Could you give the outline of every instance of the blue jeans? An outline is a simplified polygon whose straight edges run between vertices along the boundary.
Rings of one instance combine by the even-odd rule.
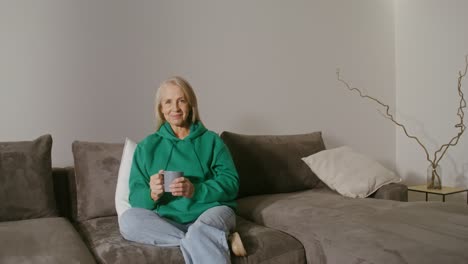
[[[160,246],[180,246],[184,259],[187,264],[198,263],[230,263],[230,253],[227,238],[231,230],[235,229],[236,219],[234,211],[230,208],[226,206],[218,206],[209,209],[199,216],[195,222],[187,224],[180,224],[165,218],[161,217],[156,213],[150,210],[139,208],[130,208],[121,215],[119,219],[120,232],[125,239],[136,242]]]

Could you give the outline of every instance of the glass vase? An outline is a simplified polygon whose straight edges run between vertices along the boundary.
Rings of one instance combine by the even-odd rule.
[[[427,189],[441,189],[442,187],[441,179],[442,177],[442,170],[440,166],[438,164],[435,169],[431,164],[427,169]]]

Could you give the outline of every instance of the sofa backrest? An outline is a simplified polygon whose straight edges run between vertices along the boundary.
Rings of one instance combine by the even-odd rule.
[[[0,142],[0,221],[9,221],[57,216],[53,190],[51,160],[52,137],[48,134],[31,141],[5,142]]]
[[[320,180],[300,158],[305,157],[325,149],[321,132],[297,135],[283,135],[279,136],[267,135],[260,136],[242,135],[224,131],[221,136],[231,153],[240,177],[240,183],[239,198],[252,195],[292,192],[316,187]],[[60,215],[68,218],[75,222],[85,221],[92,218],[117,215],[115,208],[115,192],[117,183],[119,166],[124,144],[117,144],[75,141],[72,146],[75,167],[61,168],[54,168],[53,173],[55,195]]]
[[[118,172],[122,155],[124,144],[120,143],[107,143],[91,142],[75,141],[72,145],[74,160],[76,191],[76,211],[72,215],[74,219],[79,222],[94,218],[100,217],[117,215],[115,207],[115,194],[118,176]]]
[[[321,132],[295,135],[243,135],[230,132],[223,132],[221,136],[230,151],[237,169],[240,179],[239,198],[252,195],[270,194],[291,192],[313,188],[321,181],[318,178],[301,159],[325,149],[325,147],[322,137]]]

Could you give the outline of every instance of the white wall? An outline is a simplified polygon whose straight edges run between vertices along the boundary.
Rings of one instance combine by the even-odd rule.
[[[462,0],[450,0],[446,1],[430,0],[398,0],[396,7],[396,88],[398,116],[411,132],[420,138],[427,147],[431,156],[443,144],[447,143],[460,131],[453,126],[460,121],[457,115],[457,110],[460,98],[457,91],[458,70],[464,70],[465,64],[464,56],[468,54],[468,34],[466,33],[468,1]],[[396,152],[397,168],[408,184],[423,184],[426,180],[426,169],[429,164],[426,160],[424,153],[417,143],[406,137],[402,131],[397,131]],[[465,132],[457,145],[450,148],[441,162],[443,172],[442,183],[449,186],[468,186],[468,132]],[[468,80],[463,80],[463,90],[465,94],[465,99],[468,100]],[[468,120],[465,116],[465,126]]]
[[[225,130],[250,134],[282,134],[303,133],[322,130],[328,148],[346,144],[384,163],[387,167],[395,168],[395,128],[377,112],[376,106],[347,91],[335,78],[336,67],[341,67],[343,78],[391,105],[395,105],[394,1],[384,0],[305,0],[285,1],[279,0],[203,1],[51,0],[0,0],[0,141],[32,139],[43,133],[51,133],[54,139],[53,156],[54,166],[72,165],[71,142],[76,139],[89,141],[122,142],[126,135],[138,141],[153,130],[153,96],[156,86],[170,75],[179,74],[186,77],[194,86],[200,100],[202,117],[209,128],[218,132]]]

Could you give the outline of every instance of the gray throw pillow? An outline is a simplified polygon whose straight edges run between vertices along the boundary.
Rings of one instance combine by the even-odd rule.
[[[51,135],[44,135],[32,141],[6,142],[0,142],[0,221],[10,221],[36,218],[57,216],[53,187],[51,161],[51,157],[52,139]]]
[[[72,145],[72,149],[74,158],[77,204],[76,221],[83,221],[97,217],[110,216],[116,215],[115,202],[115,193],[118,176],[118,172],[124,144],[99,143],[76,141]]]
[[[272,135],[244,135],[227,132],[223,132],[221,136],[230,151],[239,174],[240,180],[239,198],[251,195],[282,193],[291,192],[314,188],[320,181],[317,177],[301,159],[302,157],[311,155],[325,149],[325,146],[320,132],[296,135],[282,135],[278,136]]]

